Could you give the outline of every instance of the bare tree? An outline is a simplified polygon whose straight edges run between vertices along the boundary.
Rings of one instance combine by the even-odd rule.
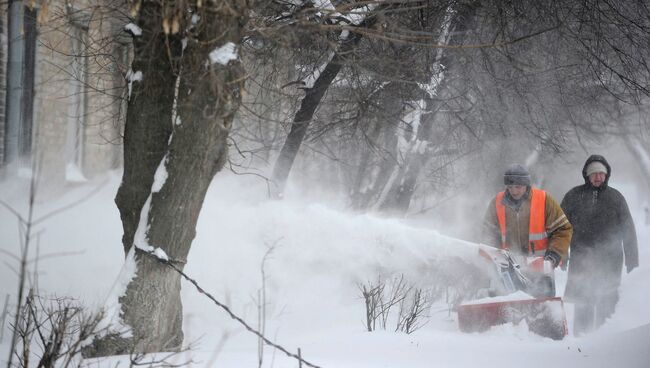
[[[453,82],[459,79],[457,75],[462,73],[461,53],[439,49],[433,61],[434,65],[430,68],[432,74],[429,81],[423,89],[423,106],[417,106],[421,110],[416,132],[411,140],[405,153],[404,162],[396,168],[397,172],[394,176],[379,207],[381,211],[403,214],[408,210],[421,170],[426,167],[428,160],[444,149],[445,141],[449,142],[456,125],[462,127],[464,122],[453,124],[447,129],[441,128],[441,118],[444,114],[442,110],[452,111],[454,100],[461,98]],[[467,34],[473,27],[477,3],[460,4],[452,3],[447,9],[446,14],[440,25],[440,37],[439,44],[462,45]]]
[[[127,114],[125,132],[124,177],[116,198],[124,229],[123,246],[126,251],[134,246],[138,269],[121,300],[123,320],[133,329],[133,340],[101,340],[96,342],[98,355],[123,353],[135,345],[135,351],[146,352],[179,350],[183,340],[179,274],[143,253],[155,248],[160,249],[179,267],[183,266],[195,235],[196,222],[208,187],[214,176],[224,165],[228,149],[227,139],[234,115],[239,107],[245,75],[236,55],[237,46],[241,43],[251,3],[235,0],[230,2],[206,3],[199,1],[158,2],[154,1],[137,1],[130,4],[142,34],[134,38],[135,56],[132,67],[134,73],[140,72],[142,77],[134,79]]]
[[[49,299],[41,297],[35,294],[34,289],[30,289],[29,293],[17,319],[18,323],[11,327],[18,337],[17,344],[11,349],[18,363],[22,367],[34,366],[48,368],[57,366],[68,367],[74,367],[79,366],[83,344],[95,334],[102,331],[97,331],[97,325],[101,319],[101,315],[88,314],[76,301],[65,298],[57,298]]]
[[[291,128],[274,166],[272,177],[276,197],[282,197],[287,178],[299,149],[304,139],[311,120],[325,93],[339,73],[346,62],[354,52],[362,37],[363,33],[358,30],[350,30],[344,29],[339,34],[340,42],[330,59],[327,60],[325,65],[317,71],[315,80],[312,85],[307,85],[305,90],[306,94],[302,100],[299,110],[295,114]],[[363,14],[363,20],[357,25],[349,19],[348,21],[352,26],[361,30],[373,27],[383,8],[378,9],[366,10],[367,14]],[[349,13],[359,12],[359,10],[352,8]],[[368,8],[365,3],[362,8]],[[370,5],[374,7],[375,3]]]
[[[370,332],[376,329],[376,322],[379,315],[378,309],[381,302],[384,285],[379,279],[377,285],[370,283],[367,285],[358,285],[359,288],[362,294],[365,306],[366,328]]]

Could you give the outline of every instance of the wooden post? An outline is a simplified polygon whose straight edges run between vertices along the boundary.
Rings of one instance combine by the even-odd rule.
[[[299,365],[299,368],[302,368],[303,367],[302,362],[301,350],[302,349],[298,348]]]

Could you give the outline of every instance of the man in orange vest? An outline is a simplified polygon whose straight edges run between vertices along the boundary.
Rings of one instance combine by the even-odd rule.
[[[492,246],[507,249],[515,255],[530,256],[544,256],[545,260],[550,261],[553,267],[557,267],[567,255],[572,235],[572,227],[559,204],[549,195],[545,191],[532,187],[529,172],[521,165],[516,164],[509,167],[505,173],[504,178],[505,190],[497,194],[488,207],[484,220],[482,235],[482,242]]]

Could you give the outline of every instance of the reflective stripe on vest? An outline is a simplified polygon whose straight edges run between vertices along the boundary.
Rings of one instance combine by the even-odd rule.
[[[528,244],[529,253],[545,250],[548,246],[548,238],[545,227],[545,205],[546,195],[545,191],[535,188],[531,188],[530,216],[529,223],[529,246]],[[501,234],[501,248],[508,248],[506,241],[506,210],[505,206],[502,202],[505,192],[504,191],[497,193],[496,200],[496,207],[497,217]]]

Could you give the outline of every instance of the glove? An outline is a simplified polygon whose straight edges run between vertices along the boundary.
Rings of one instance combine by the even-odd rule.
[[[547,250],[544,256],[544,260],[549,261],[550,261],[554,269],[555,268],[559,265],[559,264],[561,260],[561,256],[557,253],[556,252],[551,250]]]

